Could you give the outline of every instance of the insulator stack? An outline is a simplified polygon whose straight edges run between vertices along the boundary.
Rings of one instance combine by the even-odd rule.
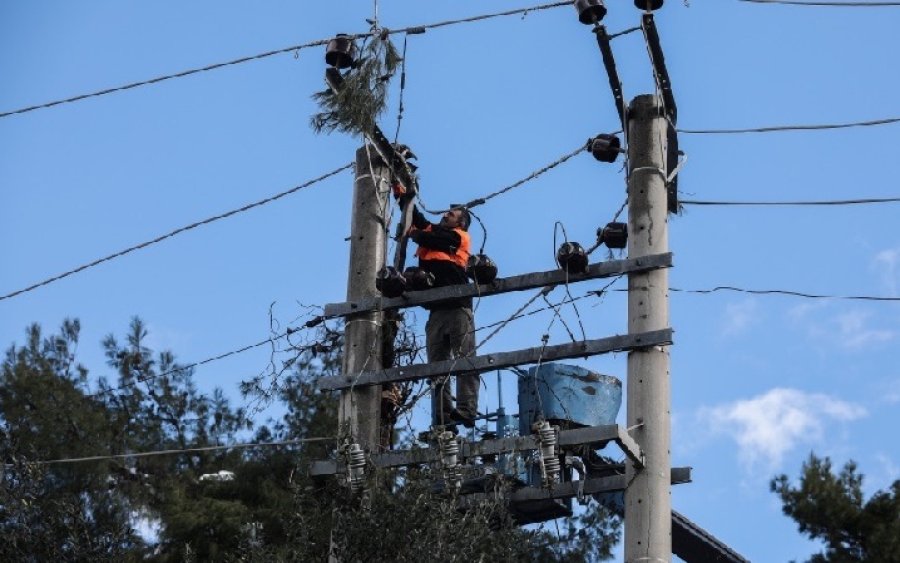
[[[579,16],[579,21],[586,25],[592,25],[597,23],[603,19],[607,12],[602,0],[576,0],[574,4]]]
[[[599,229],[597,234],[598,238],[598,243],[602,243],[611,249],[621,249],[627,247],[627,224],[618,222],[609,222],[606,226]]]
[[[326,57],[325,55],[326,64],[339,69],[349,68],[353,65],[355,57],[355,46],[353,40],[345,34],[339,34],[329,42],[326,49]]]
[[[654,11],[662,7],[664,3],[664,0],[634,0],[635,6],[639,9],[647,11]]]
[[[621,141],[616,135],[608,134],[600,134],[589,142],[589,149],[596,160],[603,162],[612,163],[616,161],[621,150]]]
[[[587,270],[588,262],[588,257],[584,248],[578,242],[565,242],[559,248],[556,256],[559,266],[570,274],[578,274],[583,273]]]
[[[561,467],[560,461],[557,452],[557,436],[556,429],[550,426],[549,422],[543,420],[535,423],[533,428],[538,436],[540,447],[540,459],[543,485],[550,486],[559,482]]]
[[[352,492],[357,493],[363,490],[365,485],[365,472],[366,460],[365,453],[359,445],[354,443],[348,446],[346,451],[348,472],[348,481]]]
[[[495,280],[498,274],[498,269],[494,261],[484,254],[474,254],[469,257],[466,273],[469,278],[480,284],[490,284]]]
[[[393,267],[388,266],[381,269],[376,276],[375,285],[377,290],[384,296],[390,298],[400,297],[406,289],[407,281],[403,274]]]
[[[459,457],[460,447],[455,434],[449,431],[443,431],[438,436],[438,442],[441,455],[441,462],[448,489],[458,489],[461,484],[461,471],[459,465]]]
[[[407,288],[413,291],[418,291],[430,289],[434,287],[435,279],[433,274],[418,267],[413,266],[406,269],[403,274]]]

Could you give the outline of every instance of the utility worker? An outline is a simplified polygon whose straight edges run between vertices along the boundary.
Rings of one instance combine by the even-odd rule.
[[[460,206],[454,206],[444,214],[438,224],[430,223],[418,208],[414,208],[409,237],[419,246],[415,254],[419,259],[419,268],[434,275],[434,287],[469,283],[466,273],[466,266],[470,255],[471,241],[468,231],[471,219],[467,210]],[[428,362],[459,359],[459,370],[465,370],[466,358],[475,354],[474,320],[471,297],[436,303],[425,307],[430,311],[426,327],[426,346]],[[432,425],[454,430],[458,422],[469,428],[474,427],[477,410],[480,379],[477,373],[456,372],[456,399],[455,406],[449,383],[450,374],[432,380]],[[395,194],[403,186],[395,186]]]

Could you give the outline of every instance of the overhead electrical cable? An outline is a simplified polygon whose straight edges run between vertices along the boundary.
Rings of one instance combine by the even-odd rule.
[[[0,296],[0,301],[11,298],[36,289],[88,269],[160,242],[189,230],[253,209],[284,197],[326,179],[352,167],[352,163],[350,163],[299,185],[270,197],[251,203],[241,207],[176,229],[168,233],[101,258],[49,278],[19,290]]]
[[[732,129],[677,129],[678,133],[691,134],[727,134],[760,133],[791,131],[822,130],[875,126],[891,124],[900,122],[900,117],[893,117],[881,119],[837,124],[788,125],[770,126],[754,128]]]
[[[715,201],[693,200],[680,200],[679,203],[685,205],[710,206],[835,206],[867,204],[895,203],[900,202],[900,197],[893,197],[889,198],[871,198],[839,200],[821,200],[799,201]]]
[[[488,201],[523,185],[533,180],[563,163],[583,152],[587,150],[587,146],[583,145],[575,150],[562,156],[553,162],[533,172],[527,176],[511,184],[484,196],[472,200],[462,205],[462,207],[471,208],[484,204]],[[420,199],[421,208],[432,215],[440,215],[449,211],[449,209],[435,210],[428,209]]]
[[[126,389],[135,385],[193,369],[193,368],[213,362],[235,355],[275,342],[288,336],[301,329],[289,328],[284,332],[277,335],[255,343],[196,362],[186,365],[177,367],[158,374],[149,374],[142,376],[135,377],[133,381],[118,387],[110,388],[86,396],[92,398],[102,396]]]
[[[269,57],[280,54],[294,53],[307,48],[326,45],[332,38],[313,40],[312,41],[254,55],[243,57],[229,61],[183,71],[89,93],[0,113],[1,118],[47,108],[144,86],[200,73]],[[475,22],[498,17],[522,14],[571,5],[571,0],[552,3],[457,19],[448,20],[429,24],[407,27],[402,29],[381,31],[388,34],[403,33],[422,33],[427,30],[458,24]],[[371,32],[347,35],[351,39],[357,39],[371,35]]]
[[[900,297],[880,296],[852,295],[839,295],[817,294],[786,290],[759,290],[742,288],[730,286],[719,286],[709,289],[693,290],[670,288],[670,291],[676,292],[698,294],[709,294],[722,291],[736,292],[761,295],[780,295],[814,299],[855,300],[887,302],[900,302]]]
[[[224,445],[160,450],[119,454],[90,456],[26,462],[28,464],[39,465],[60,464],[133,458],[190,453],[262,447],[274,447],[294,445],[313,442],[334,441],[336,437],[312,437],[306,438],[278,441],[274,442],[242,443]]]

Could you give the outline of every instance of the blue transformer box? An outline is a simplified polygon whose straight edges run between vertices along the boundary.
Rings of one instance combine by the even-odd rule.
[[[528,435],[532,433],[532,424],[542,418],[564,429],[582,427],[614,424],[622,402],[622,383],[618,378],[597,373],[578,366],[553,363],[546,363],[521,373],[518,381],[519,435]]]

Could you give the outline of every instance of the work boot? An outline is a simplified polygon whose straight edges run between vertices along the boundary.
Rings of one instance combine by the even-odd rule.
[[[455,409],[450,413],[450,419],[454,422],[461,424],[466,428],[470,429],[475,427],[475,416],[468,416]]]

